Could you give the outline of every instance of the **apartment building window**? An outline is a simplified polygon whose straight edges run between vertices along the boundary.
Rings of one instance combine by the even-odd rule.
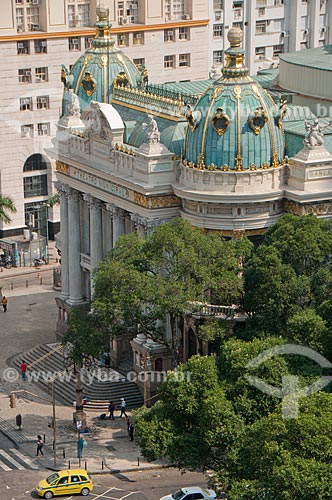
[[[179,67],[190,67],[190,54],[188,53],[186,54],[180,54],[179,57]]]
[[[47,53],[47,40],[45,39],[39,39],[34,41],[35,53]]]
[[[188,27],[182,27],[180,28],[179,29],[179,40],[189,40],[190,38],[190,31]]]
[[[141,71],[143,67],[144,65],[145,67],[145,58],[135,58],[137,59],[133,59],[133,61],[139,71]]]
[[[265,7],[262,7],[258,8],[258,16],[261,17],[265,16]]]
[[[213,37],[215,38],[222,37],[223,35],[223,25],[221,24],[214,24],[213,27]]]
[[[165,0],[165,17],[167,20],[176,19],[183,19],[185,15],[185,1],[183,0]]]
[[[282,5],[284,4],[284,0],[274,0],[274,5],[277,6]]]
[[[184,4],[184,0],[173,0],[173,18],[176,19],[183,19],[184,13],[185,15]]]
[[[50,135],[50,124],[48,123],[38,123],[37,126],[37,130],[38,136],[43,136]]]
[[[27,25],[29,30],[33,31],[37,31],[40,29],[39,24],[39,7],[28,7],[26,10],[26,19]]]
[[[75,4],[72,3],[68,5],[68,24],[70,28],[89,26],[90,24],[90,7],[89,3],[85,3]]]
[[[92,47],[92,45],[93,37],[85,37],[85,49],[88,49]]]
[[[266,48],[264,47],[256,47],[255,50],[255,55],[257,59],[265,59],[266,52]]]
[[[89,26],[90,24],[90,8],[89,4],[78,4],[77,7],[78,22],[77,26],[80,27]]]
[[[267,22],[265,21],[257,21],[256,24],[256,34],[261,34],[266,33]]]
[[[280,45],[275,45],[273,48],[273,57],[277,57],[284,52],[284,47],[281,43]]]
[[[32,97],[26,97],[24,98],[20,98],[20,111],[25,111],[34,109],[32,108],[33,104]]]
[[[48,81],[48,68],[46,67],[42,67],[38,68],[35,68],[35,81],[38,82],[43,82]]]
[[[22,42],[17,42],[17,54],[29,54],[30,52],[30,48],[29,41],[20,41]]]
[[[28,172],[40,170],[47,170],[47,162],[41,154],[37,153],[28,157],[24,164],[23,171],[24,172]]]
[[[45,196],[48,194],[47,183],[47,175],[36,175],[23,178],[24,190],[24,196],[25,198],[37,196]]]
[[[22,8],[16,8],[16,19],[17,31],[23,31],[24,29],[24,9]]]
[[[128,0],[126,1],[118,1],[117,6],[117,18],[120,25],[129,23],[134,24],[138,23],[138,0]]]
[[[19,69],[18,72],[19,79],[19,83],[31,83],[32,81],[32,76],[31,69]]]
[[[233,11],[234,19],[240,19],[242,16],[242,7],[240,8],[234,8],[234,13]]]
[[[117,38],[119,48],[120,47],[127,47],[129,44],[129,34],[127,33],[125,34],[119,34]]]
[[[127,4],[126,6],[127,10],[126,15],[127,13],[127,22],[133,24],[138,23],[138,0],[127,0]]]
[[[243,30],[243,22],[241,21],[239,22],[233,22],[233,28],[241,28],[239,29]]]
[[[14,3],[19,4],[23,4],[23,0],[16,0],[16,2]]]
[[[80,50],[81,46],[80,39],[79,37],[69,37],[68,40],[68,45],[69,51],[76,51]]]
[[[135,32],[137,33],[133,33],[133,44],[136,45],[144,45],[144,33],[142,32]]]
[[[21,126],[21,135],[22,139],[24,137],[32,138],[34,134],[34,129],[33,124],[27,124]]]
[[[175,55],[166,55],[168,56],[164,56],[164,68],[167,69],[175,68]]]
[[[164,30],[164,42],[174,42],[175,40],[175,30],[173,29],[169,30]]]
[[[49,109],[49,96],[37,96],[36,101],[37,109],[40,110],[45,109]]]
[[[216,64],[221,64],[223,61],[223,51],[221,50],[216,50],[218,51],[213,51],[213,63]]]
[[[213,9],[216,10],[223,10],[224,6],[223,5],[223,0],[213,0]]]

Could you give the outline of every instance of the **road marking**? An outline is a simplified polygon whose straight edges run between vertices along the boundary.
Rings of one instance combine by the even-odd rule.
[[[21,470],[25,470],[25,467],[18,463],[17,461],[4,451],[2,450],[0,450],[0,455],[2,455],[8,461],[18,469]]]
[[[97,496],[96,497],[93,493],[93,496],[95,496],[95,500],[100,499],[98,498],[103,498],[104,496],[105,495],[115,489],[116,489],[118,488],[111,487],[111,488],[107,490],[101,494]]]
[[[0,466],[3,470],[7,471],[11,471],[12,469],[5,464],[0,460]]]
[[[29,457],[25,457],[22,453],[15,449],[10,449],[10,451],[14,454],[22,461],[28,465],[31,469],[38,470],[39,468],[39,467],[35,465]]]

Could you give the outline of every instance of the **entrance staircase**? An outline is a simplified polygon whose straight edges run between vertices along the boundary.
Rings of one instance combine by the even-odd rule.
[[[52,377],[57,376],[54,383],[55,400],[62,404],[73,406],[76,397],[75,384],[75,378],[71,368],[66,369],[62,346],[59,344],[43,344],[12,358],[7,362],[20,372],[20,366],[22,359],[28,364],[27,375],[27,380],[36,384],[40,387],[50,396],[51,394],[51,385],[49,381]],[[97,368],[83,373],[83,394],[87,396],[89,402],[83,407],[88,411],[95,411],[106,412],[107,410],[109,401],[113,401],[118,410],[120,406],[120,401],[122,397],[126,400],[128,410],[137,409],[143,405],[143,398],[139,389],[135,383],[130,381],[122,374],[113,369]]]

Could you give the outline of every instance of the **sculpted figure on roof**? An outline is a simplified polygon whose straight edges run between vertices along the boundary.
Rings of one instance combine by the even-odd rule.
[[[322,146],[324,143],[324,130],[332,124],[331,120],[327,125],[323,125],[316,117],[313,123],[311,123],[307,120],[305,120],[305,128],[307,133],[304,140],[304,144],[309,147],[313,148],[317,146]]]

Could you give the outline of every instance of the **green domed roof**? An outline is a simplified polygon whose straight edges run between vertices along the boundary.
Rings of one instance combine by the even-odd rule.
[[[285,144],[282,119],[286,110],[286,103],[275,104],[272,98],[258,83],[253,81],[248,75],[248,70],[244,64],[244,52],[241,46],[243,35],[241,29],[233,28],[229,31],[228,38],[231,45],[226,52],[226,61],[222,77],[207,89],[193,110],[188,106],[187,116],[188,126],[186,134],[184,152],[184,164],[191,167],[202,169],[244,170],[249,169],[276,167],[283,162],[285,154]]]
[[[98,7],[97,12],[98,20],[96,24],[96,34],[89,49],[83,54],[73,66],[69,75],[64,65],[62,71],[62,79],[65,85],[65,89],[72,88],[74,92],[79,98],[82,112],[91,101],[106,102],[110,103],[112,98],[114,81],[117,80],[117,83],[125,85],[128,83],[133,87],[137,87],[141,80],[141,75],[133,61],[118,48],[115,45],[114,39],[110,35],[111,24],[109,22],[109,9],[104,7]]]

